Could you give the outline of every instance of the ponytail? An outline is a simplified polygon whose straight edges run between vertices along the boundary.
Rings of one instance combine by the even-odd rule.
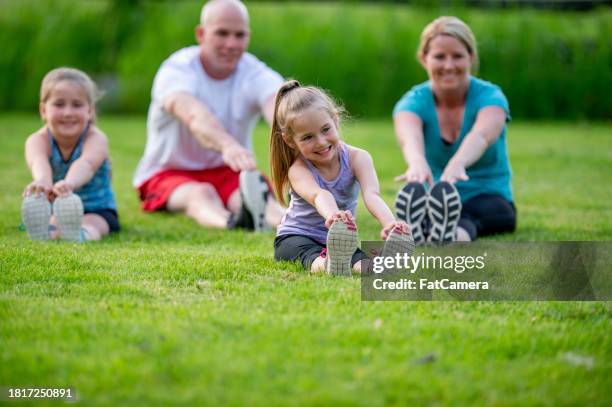
[[[269,152],[273,191],[278,201],[285,206],[287,205],[285,198],[285,190],[288,183],[288,172],[290,167],[297,157],[297,152],[288,145],[283,138],[283,130],[279,122],[279,106],[281,101],[286,94],[292,90],[300,87],[300,83],[295,80],[290,80],[281,86],[276,95],[273,120],[270,139],[270,147]]]

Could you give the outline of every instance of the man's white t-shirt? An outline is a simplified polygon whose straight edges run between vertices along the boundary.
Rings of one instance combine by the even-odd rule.
[[[137,188],[156,174],[166,169],[199,170],[214,168],[225,165],[219,152],[203,148],[184,125],[163,109],[163,102],[168,95],[177,92],[187,92],[204,104],[207,108],[220,122],[228,133],[234,137],[240,144],[252,151],[251,138],[252,131],[268,98],[275,93],[283,82],[283,78],[250,53],[244,53],[234,73],[224,80],[216,80],[209,77],[203,68],[200,59],[200,50],[197,45],[178,50],[163,62],[155,77],[152,90],[152,100],[148,110],[147,127],[147,141],[144,155],[141,159],[134,175],[133,184]]]

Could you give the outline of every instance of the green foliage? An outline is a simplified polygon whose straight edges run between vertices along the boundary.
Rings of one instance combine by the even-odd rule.
[[[612,117],[612,100],[602,90],[612,88],[612,13],[610,8],[581,13],[525,10],[482,10],[436,7],[422,8],[400,4],[308,3],[256,3],[249,4],[253,32],[250,51],[286,77],[291,77],[329,89],[354,116],[388,116],[395,102],[412,86],[426,79],[426,75],[414,57],[420,32],[429,21],[442,14],[455,14],[470,24],[478,39],[481,58],[480,76],[501,86],[509,99],[513,116],[525,118],[578,118],[599,119]],[[0,109],[31,109],[36,106],[38,87],[45,72],[60,65],[74,65],[92,74],[107,92],[100,110],[132,112],[144,112],[148,105],[152,79],[161,62],[177,49],[195,43],[193,29],[198,20],[201,1],[144,2],[48,0],[12,2],[0,0],[0,39],[4,47],[0,59]]]
[[[611,405],[612,305],[608,302],[360,302],[360,279],[308,274],[298,265],[273,261],[273,235],[203,229],[182,215],[142,213],[130,180],[144,147],[145,117],[100,117],[100,126],[108,135],[122,232],[97,243],[75,244],[30,242],[17,228],[22,189],[31,177],[22,158],[25,136],[40,125],[37,115],[0,115],[0,175],[4,183],[0,201],[0,379],[2,386],[74,386],[81,404],[89,406],[180,405],[319,406],[504,405]],[[534,124],[514,122],[509,126],[509,146],[519,223],[517,233],[495,237],[500,240],[611,240],[612,234],[609,181],[612,157],[606,148],[611,128],[610,124]],[[369,150],[375,161],[385,202],[391,203],[398,187],[391,179],[405,168],[389,120],[346,122],[343,137],[351,144]],[[380,230],[361,202],[358,209],[359,234],[363,240],[375,240]],[[265,167],[267,127],[256,128],[255,144],[260,163]]]

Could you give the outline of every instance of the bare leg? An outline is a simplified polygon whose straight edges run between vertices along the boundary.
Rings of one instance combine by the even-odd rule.
[[[325,258],[319,256],[319,257],[315,259],[311,265],[310,272],[315,273],[322,272],[320,271],[325,271]]]
[[[239,189],[236,189],[230,196],[227,203],[227,210],[234,214],[238,213],[240,209],[242,202]]]
[[[50,233],[50,238],[51,240],[55,240],[60,238],[59,230],[58,228],[56,219],[54,215],[53,214],[50,218],[50,225],[53,226],[53,230]]]
[[[267,223],[273,227],[277,227],[280,223],[285,213],[286,209],[280,205],[281,204],[275,200],[271,193],[268,197],[265,214],[266,219]]]
[[[201,225],[209,227],[226,228],[230,212],[224,206],[213,185],[206,183],[190,182],[181,185],[172,192],[166,206],[169,211],[185,213],[189,217],[193,219]]]
[[[82,227],[86,232],[85,236],[86,240],[100,240],[104,236],[110,234],[110,229],[108,224],[105,219],[101,216],[93,213],[88,213],[83,216]]]
[[[110,233],[110,228],[107,222],[102,216],[92,213],[88,213],[83,216],[81,227],[85,230],[86,234],[85,236],[86,240],[99,240]],[[49,223],[56,228],[50,233],[51,240],[60,238],[55,216],[52,216]]]

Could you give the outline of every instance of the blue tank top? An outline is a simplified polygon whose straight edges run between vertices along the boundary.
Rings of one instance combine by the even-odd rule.
[[[328,230],[325,226],[325,220],[314,207],[291,189],[289,206],[277,230],[277,236],[296,235],[305,236],[323,244],[326,244]],[[318,185],[322,188],[332,193],[340,210],[349,210],[356,218],[356,208],[360,187],[350,167],[348,146],[341,142],[338,149],[340,157],[340,170],[338,175],[334,180],[328,181],[323,178],[313,164],[303,158]]]
[[[82,200],[85,212],[89,212],[106,209],[111,209],[116,210],[115,198],[111,186],[111,172],[109,162],[107,158],[98,169],[90,181],[79,189],[74,191]],[[51,147],[51,154],[49,159],[52,170],[53,182],[55,183],[64,179],[72,163],[81,156],[82,148],[85,139],[89,129],[89,124],[81,135],[68,160],[64,161],[58,146],[49,128],[47,128],[48,136]]]
[[[450,144],[445,143],[441,136],[433,92],[430,81],[415,86],[401,98],[394,108],[394,115],[403,111],[412,112],[421,118],[423,125],[425,156],[430,167],[435,181],[439,180],[448,162],[455,154],[466,136],[471,130],[481,109],[488,106],[498,106],[506,112],[506,121],[510,122],[511,118],[507,99],[499,87],[491,83],[471,76],[466,99],[464,113],[460,135],[454,143]],[[469,181],[459,181],[455,184],[463,202],[481,194],[493,194],[500,195],[509,201],[513,202],[513,197],[511,185],[511,170],[506,143],[506,127],[505,125],[495,143],[490,146],[476,162],[466,169]]]

